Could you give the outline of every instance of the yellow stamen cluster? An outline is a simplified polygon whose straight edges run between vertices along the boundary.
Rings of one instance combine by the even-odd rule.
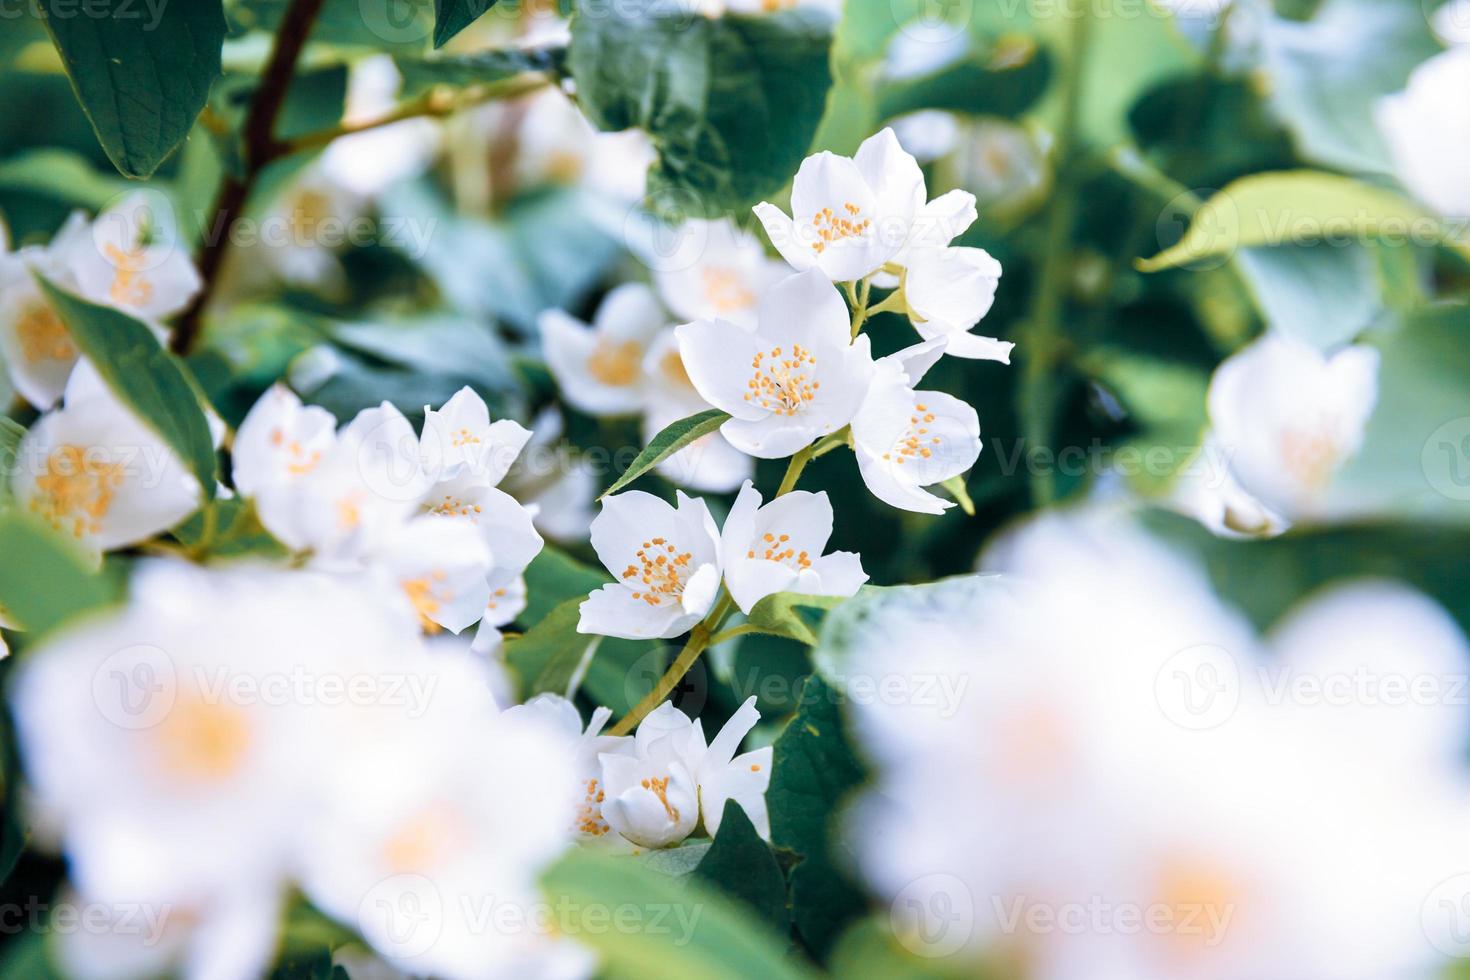
[[[198,695],[192,694],[178,698],[165,717],[153,731],[163,767],[167,772],[192,782],[219,781],[237,771],[243,762],[251,743],[250,724],[242,709],[231,704],[208,700]]]
[[[812,244],[813,251],[820,255],[831,244],[837,241],[860,236],[868,232],[871,227],[871,219],[859,218],[862,208],[848,201],[841,206],[847,217],[836,214],[832,208],[824,208],[813,215],[812,224],[820,239]]]
[[[661,360],[660,367],[667,379],[675,385],[686,388],[692,388],[693,386],[678,350],[671,350]]]
[[[273,446],[286,452],[291,459],[287,464],[287,470],[290,475],[301,476],[310,472],[321,462],[322,452],[318,450],[308,454],[302,444],[296,440],[287,440],[282,430],[277,428],[270,434],[270,441]]]
[[[759,557],[765,560],[794,564],[799,569],[809,568],[812,562],[807,551],[803,550],[798,553],[794,548],[786,544],[789,540],[789,534],[776,535],[769,532],[763,535],[764,548]],[[746,558],[754,559],[758,557],[755,549],[749,549]]]
[[[77,352],[63,323],[49,305],[38,302],[27,306],[21,313],[16,323],[16,329],[22,358],[29,364],[44,360],[69,361],[77,357]]]
[[[789,356],[784,356],[784,347],[777,346],[766,352],[757,352],[751,362],[753,373],[747,384],[748,392],[743,396],[745,401],[752,402],[779,415],[793,416],[807,403],[813,401],[820,388],[820,381],[811,380],[809,370],[817,365],[817,360],[813,354],[798,344],[793,346]]]
[[[125,476],[122,464],[102,462],[90,448],[74,445],[60,445],[48,456],[43,471],[36,480],[38,495],[31,500],[30,509],[57,530],[68,531],[77,539],[100,531],[100,523],[110,510],[117,491],[124,483]]]
[[[442,570],[434,570],[429,575],[402,581],[402,587],[419,617],[421,627],[429,634],[437,633],[442,627],[431,618],[441,610],[443,603],[452,599],[453,595],[441,595],[435,591],[436,585],[441,587],[447,576]]]
[[[942,441],[940,437],[931,435],[927,424],[932,423],[936,420],[936,415],[928,410],[924,404],[915,404],[914,414],[910,416],[908,430],[897,442],[892,452],[883,454],[884,460],[895,460],[898,465],[902,465],[907,459],[932,457],[933,453],[931,446],[939,445]]]
[[[112,301],[120,305],[137,307],[147,304],[153,296],[153,285],[142,275],[145,270],[145,256],[140,249],[125,250],[113,244],[107,244],[104,248],[107,257],[116,269],[109,293]]]
[[[615,341],[604,338],[598,340],[587,362],[589,373],[598,381],[609,386],[622,387],[633,384],[639,378],[643,349],[634,341]]]
[[[605,799],[605,793],[600,787],[599,782],[595,777],[586,781],[583,801],[578,806],[575,824],[577,830],[590,836],[599,837],[608,833],[610,828],[602,815],[601,806]]]
[[[747,309],[756,303],[755,296],[735,271],[725,268],[707,267],[702,270],[701,276],[706,299],[717,312],[726,313]]]
[[[659,536],[643,543],[642,548],[635,553],[639,564],[630,563],[621,575],[625,583],[637,578],[644,588],[633,591],[633,598],[642,600],[651,606],[658,606],[666,599],[677,599],[682,595],[685,575],[692,560],[692,552],[678,552],[675,546]]]
[[[486,606],[487,610],[494,610],[498,608],[499,602],[507,597],[509,591],[505,588],[501,587],[492,592]]]
[[[482,511],[482,507],[477,504],[470,504],[457,497],[450,495],[444,495],[441,500],[431,507],[432,513],[442,516],[463,517],[468,517],[472,520],[477,520]]]
[[[679,811],[671,805],[667,797],[667,789],[670,777],[661,778],[646,778],[641,781],[642,788],[652,791],[663,806],[670,821],[677,822],[679,818]]]
[[[482,442],[481,438],[473,432],[467,428],[461,427],[452,434],[451,439],[451,445],[457,448],[469,445],[477,445]]]

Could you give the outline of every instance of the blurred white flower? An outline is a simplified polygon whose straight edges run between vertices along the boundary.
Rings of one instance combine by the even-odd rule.
[[[46,299],[34,277],[38,273],[63,288],[76,288],[75,277],[70,265],[76,241],[88,238],[88,224],[80,212],[72,215],[47,246],[27,246],[12,254],[0,249],[0,353],[15,391],[40,411],[52,408],[60,399],[79,353],[63,321]]]
[[[834,286],[816,269],[788,277],[771,289],[761,301],[757,327],[752,331],[722,320],[702,320],[677,327],[680,355],[693,386],[707,402],[733,416],[719,430],[735,448],[761,458],[784,458],[804,448],[817,438],[835,432],[852,420],[874,375],[867,336],[851,340],[846,307]]]
[[[990,311],[1002,271],[999,263],[982,249],[950,246],[941,248],[921,249],[911,253],[903,281],[903,293],[910,319],[920,336],[926,340],[942,337],[947,341],[943,353],[963,358],[993,360],[1008,364],[1014,344],[970,333],[971,329]]]
[[[483,147],[487,134],[494,134],[497,143],[511,142],[515,151],[506,186],[493,188],[497,195],[505,198],[546,184],[583,186],[598,196],[629,203],[643,197],[649,167],[656,157],[648,136],[636,128],[610,134],[597,131],[565,93],[554,87],[546,87],[521,99],[494,103],[468,113],[473,131],[466,136]]]
[[[115,397],[91,365],[82,360],[70,374],[62,407],[45,414],[29,429],[20,444],[10,482],[18,505],[93,551],[109,551],[135,544],[177,525],[198,508],[202,498],[200,485],[171,448]]]
[[[365,197],[375,196],[393,184],[423,174],[438,153],[442,141],[441,126],[434,120],[418,116],[335,139],[323,152],[320,166],[327,180]],[[343,123],[360,125],[384,117],[396,107],[403,79],[389,54],[376,54],[356,60],[350,68],[343,118]]]
[[[611,711],[604,707],[596,708],[584,728],[579,712],[571,701],[556,694],[542,693],[525,703],[507,709],[506,715],[525,713],[537,715],[564,735],[571,750],[575,776],[577,802],[571,824],[572,831],[580,841],[614,844],[623,838],[610,832],[610,826],[602,813],[607,793],[602,781],[601,754],[624,755],[635,752],[634,739],[629,736],[602,735],[602,730],[611,716]]]
[[[826,492],[791,491],[762,506],[761,496],[750,481],[744,483],[722,529],[725,582],[740,611],[748,614],[760,599],[779,592],[846,597],[854,595],[868,578],[862,568],[860,556],[851,552],[823,553],[833,529],[833,510]]]
[[[953,113],[939,110],[918,110],[893,119],[890,124],[901,147],[920,163],[929,163],[948,155],[959,143],[960,125]]]
[[[668,425],[711,408],[694,387],[684,366],[675,329],[666,329],[650,344],[643,366],[645,377],[645,404],[642,428],[644,441],[648,442]],[[731,445],[721,433],[703,436],[659,464],[658,471],[672,482],[700,491],[721,493],[733,490],[753,474],[754,460]]]
[[[442,482],[461,477],[466,469],[479,482],[492,487],[499,484],[531,437],[531,432],[513,420],[503,419],[493,422],[484,400],[469,387],[463,387],[438,410],[425,405],[425,421],[420,442],[420,450],[426,471]]]
[[[650,287],[639,283],[627,283],[608,292],[596,314],[591,328],[559,309],[543,310],[538,319],[546,361],[564,399],[583,412],[598,416],[631,415],[642,409],[644,394],[643,362],[649,344],[667,323],[667,317]]]
[[[892,506],[921,513],[939,514],[953,505],[922,488],[965,473],[975,462],[981,450],[979,420],[973,406],[943,392],[915,390],[916,384],[945,351],[944,339],[927,341],[879,360],[868,394],[852,423],[852,443],[863,480],[874,495]]]
[[[710,611],[720,586],[720,537],[705,502],[676,491],[677,508],[650,494],[632,490],[603,499],[603,509],[591,523],[591,543],[601,561],[617,580],[592,593],[582,604],[578,632],[637,639],[671,638],[687,631]]]
[[[1214,440],[1228,456],[1231,469],[1242,488],[1287,521],[1322,516],[1328,509],[1327,493],[1338,468],[1358,451],[1377,398],[1378,353],[1367,346],[1349,346],[1327,357],[1302,343],[1269,334],[1233,355],[1217,368],[1209,389],[1208,404]]]
[[[1227,453],[1222,450],[1215,435],[1208,435],[1198,453],[1182,470],[1169,496],[1169,505],[1198,521],[1213,533],[1221,537],[1240,538],[1272,536],[1285,530],[1290,525],[1241,487],[1231,471]]]
[[[825,151],[806,158],[793,181],[791,217],[765,201],[754,209],[779,253],[797,270],[818,269],[832,282],[853,281],[882,270],[887,262],[902,262],[909,247],[943,247],[975,221],[974,196],[958,189],[928,202],[923,174],[913,156],[902,149],[892,130],[886,128],[863,142],[854,158],[845,158]]]
[[[436,632],[441,628],[457,634],[483,617],[491,598],[488,578],[494,565],[490,549],[477,533],[465,527],[469,520],[462,517],[441,518],[422,516],[409,521],[394,529],[385,547],[381,567],[403,593],[416,612],[426,632]]]
[[[1463,45],[1470,45],[1470,0],[1447,0],[1435,13],[1432,19],[1433,27],[1440,40],[1448,46]]]
[[[690,219],[673,231],[678,243],[673,254],[660,259],[654,266],[654,280],[660,296],[676,317],[684,321],[708,318],[726,320],[747,327],[755,326],[758,301],[768,289],[787,274],[785,263],[767,258],[764,248],[755,237],[745,232],[730,219],[712,220]]]
[[[1470,218],[1470,192],[1461,163],[1470,153],[1470,103],[1463,95],[1470,87],[1470,46],[1458,46],[1421,63],[1410,76],[1405,90],[1381,100],[1374,111],[1377,123],[1388,144],[1400,180],[1413,195],[1448,218]]]
[[[186,308],[203,285],[186,248],[178,239],[170,217],[166,223],[161,212],[167,206],[155,192],[135,192],[98,215],[86,235],[67,235],[66,261],[81,295],[95,303],[111,306],[154,324]]]

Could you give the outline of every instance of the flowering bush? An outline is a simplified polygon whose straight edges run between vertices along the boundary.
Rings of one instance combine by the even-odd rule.
[[[983,0],[940,10],[910,1],[520,0],[35,0],[1,12],[0,73],[8,99],[0,156],[0,977],[372,978],[815,977],[1238,980],[1452,977],[1470,960],[1470,359],[1469,0]]]

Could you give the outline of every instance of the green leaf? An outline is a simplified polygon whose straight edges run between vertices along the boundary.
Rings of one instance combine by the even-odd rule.
[[[1374,251],[1362,242],[1344,244],[1243,248],[1235,258],[1235,266],[1253,297],[1269,329],[1324,350],[1349,341],[1370,324],[1383,308]]]
[[[808,595],[784,592],[763,597],[752,609],[747,619],[747,624],[754,627],[760,632],[798,641],[808,646],[815,646],[818,641],[812,626],[803,618],[798,610],[802,607],[821,610],[832,609],[844,600],[839,597]]]
[[[580,605],[587,598],[583,595],[567,599],[559,604],[544,618],[520,637],[507,642],[505,648],[506,661],[522,679],[523,692],[527,695],[549,691],[559,693],[564,692],[579,662],[590,644],[597,641],[598,637],[577,632],[576,627],[580,617]]]
[[[1285,171],[1248,176],[1234,181],[1199,207],[1181,241],[1154,257],[1137,263],[1139,269],[1150,273],[1217,256],[1234,256],[1239,249],[1270,245],[1303,245],[1327,239],[1332,241],[1372,239],[1386,233],[1402,236],[1411,229],[1429,229],[1438,240],[1448,240],[1448,231],[1438,219],[1398,194],[1346,177],[1314,171]]]
[[[23,151],[0,163],[0,194],[21,194],[45,199],[70,208],[80,208],[94,212],[103,210],[106,204],[127,189],[128,185],[117,177],[99,173],[81,157],[70,151],[48,148]]]
[[[579,105],[595,125],[604,130],[645,129],[659,154],[648,181],[650,195],[684,211],[711,213],[741,209],[775,193],[792,178],[812,144],[831,83],[829,60],[833,25],[827,16],[813,10],[791,10],[768,15],[707,18],[660,0],[639,0],[611,7],[585,1],[573,20],[568,64],[577,87]]]
[[[925,75],[887,83],[878,91],[878,110],[881,118],[889,118],[906,113],[930,108],[971,114],[1016,118],[1035,104],[1047,90],[1052,74],[1051,62],[1047,53],[1029,35],[1007,36],[964,59]]]
[[[67,0],[40,0],[46,22],[78,98],[109,158],[123,175],[148,178],[187,135],[207,100],[211,85],[221,73],[221,48],[227,28],[220,0],[191,0],[153,5],[124,0],[99,0],[82,6]]]
[[[210,430],[195,387],[183,364],[165,349],[147,325],[116,309],[88,302],[38,277],[49,302],[59,315],[79,349],[91,361],[111,390],[177,454],[198,480],[206,501],[215,496],[217,459]]]
[[[290,551],[263,527],[256,512],[253,502],[239,497],[218,500],[213,510],[214,527],[211,531],[206,511],[200,511],[172,531],[182,545],[191,551],[200,550],[212,557],[235,557],[248,556],[283,559],[290,557]]]
[[[695,870],[696,878],[705,881],[748,906],[779,934],[784,935],[789,931],[789,917],[786,905],[786,883],[778,863],[767,842],[760,838],[742,806],[734,800],[727,800],[713,845]]]
[[[8,417],[0,416],[0,511],[7,507],[11,499],[11,477],[18,458],[19,446],[26,433],[26,429]]]
[[[543,876],[543,890],[558,915],[558,932],[591,948],[599,957],[601,974],[616,980],[647,980],[651,977],[683,977],[704,980],[797,980],[810,976],[807,970],[779,953],[786,946],[782,938],[768,930],[742,906],[695,880],[676,881],[648,869],[636,860],[597,853],[589,849],[574,848]]]
[[[860,888],[839,870],[830,853],[829,828],[844,797],[862,782],[865,774],[844,735],[837,704],[841,694],[813,674],[802,687],[799,710],[775,742],[772,775],[766,798],[771,817],[772,844],[798,853],[803,859],[790,873],[792,921],[808,945],[820,953],[828,949],[844,925],[865,910]]]
[[[24,559],[0,562],[0,603],[24,628],[39,635],[87,611],[110,604],[117,597],[114,585],[107,576],[93,569],[90,560],[69,541],[46,526],[15,510],[0,515],[0,555],[18,556]]]
[[[874,916],[860,921],[844,932],[831,955],[830,974],[849,980],[972,980],[976,975],[972,966],[965,963],[963,957],[921,959],[901,947],[893,934],[889,916]]]
[[[676,880],[682,879],[694,873],[713,845],[709,842],[686,843],[674,847],[650,850],[636,856],[636,860],[650,870]]]
[[[435,19],[433,41],[434,48],[438,49],[495,5],[496,0],[434,0]]]
[[[565,53],[563,48],[520,49],[508,48],[479,51],[453,56],[432,58],[404,55],[396,56],[394,61],[404,79],[400,99],[411,99],[440,84],[458,88],[487,85],[508,80],[522,74],[536,72],[552,73],[557,71]]]
[[[658,433],[613,484],[602,493],[601,498],[616,493],[669,457],[701,438],[718,430],[732,416],[718,409],[709,409],[689,417],[673,422]]]
[[[975,513],[975,506],[968,492],[965,475],[961,474],[941,482],[941,486],[951,495],[966,515],[973,517]]]

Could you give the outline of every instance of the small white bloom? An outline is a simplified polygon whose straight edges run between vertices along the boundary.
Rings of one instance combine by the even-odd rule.
[[[35,278],[36,273],[65,288],[75,287],[69,256],[75,240],[87,238],[87,221],[81,213],[74,213],[48,246],[27,246],[14,253],[0,252],[0,360],[5,361],[14,390],[40,411],[52,408],[60,398],[80,354],[59,314],[50,306]]]
[[[442,628],[456,634],[481,619],[490,601],[488,578],[494,565],[490,550],[472,523],[466,518],[442,518],[426,515],[407,522],[395,529],[384,550],[382,566],[412,606],[425,630],[432,633]]]
[[[733,416],[721,426],[721,433],[739,450],[761,458],[781,458],[799,451],[817,438],[835,432],[853,419],[873,377],[873,363],[866,335],[851,340],[846,307],[834,286],[816,269],[790,276],[771,289],[760,303],[757,327],[752,331],[722,320],[702,320],[677,327],[680,355],[691,382],[705,401]]]
[[[240,426],[232,447],[233,485],[244,496],[255,497],[273,488],[290,484],[306,476],[319,466],[336,442],[336,418],[319,406],[304,406],[296,394],[279,383],[272,386],[254,405]]]
[[[632,491],[606,498],[591,527],[591,543],[601,561],[617,580],[592,593],[582,604],[578,632],[637,639],[670,638],[686,632],[711,609],[720,585],[720,538],[704,501],[677,492],[677,508],[648,493]]]
[[[81,295],[94,302],[115,307],[153,324],[184,309],[201,288],[202,281],[184,245],[177,238],[175,229],[161,216],[160,200],[152,193],[138,191],[97,216],[88,235],[70,237],[66,256]]]
[[[1384,98],[1376,108],[1376,121],[1388,144],[1399,178],[1412,194],[1442,214],[1452,218],[1470,218],[1470,184],[1465,180],[1463,162],[1470,154],[1470,102],[1464,95],[1470,88],[1470,46],[1460,46],[1429,59],[1414,70],[1404,91]]]
[[[1267,334],[1220,364],[1209,387],[1208,406],[1215,439],[1228,455],[1233,474],[1245,490],[1288,521],[1321,514],[1327,507],[1326,494],[1339,467],[1357,452],[1377,397],[1378,353],[1365,346],[1349,346],[1328,357],[1301,343]]]
[[[926,340],[942,337],[947,341],[944,353],[962,358],[992,360],[1008,363],[1014,344],[970,333],[971,329],[990,311],[1002,271],[999,263],[981,248],[951,247],[915,250],[907,266],[904,281],[904,297],[911,321],[920,336]]]
[[[764,793],[769,785],[772,751],[769,746],[737,756],[739,745],[759,720],[754,697],[747,699],[710,743],[706,743],[701,721],[691,719],[668,702],[662,705],[641,722],[635,734],[633,751],[601,755],[606,795],[602,811],[609,826],[633,843],[648,847],[668,847],[683,841],[701,821],[711,837],[717,835],[726,802],[733,799],[743,808],[760,836],[769,839],[769,820]]]
[[[497,486],[531,437],[531,433],[513,420],[503,419],[492,422],[485,401],[468,386],[459,391],[437,410],[425,406],[425,419],[420,448],[426,471],[440,481],[458,478],[466,468],[488,486]]]
[[[685,222],[673,231],[679,243],[673,254],[660,260],[654,271],[655,284],[663,301],[676,316],[686,321],[706,318],[727,320],[745,326],[754,326],[758,301],[768,289],[788,273],[785,264],[768,258],[760,242],[727,219],[715,221],[696,219]]]
[[[847,552],[823,553],[833,529],[833,510],[826,492],[791,491],[762,506],[759,493],[748,480],[742,487],[723,528],[722,539],[726,585],[741,611],[748,614],[763,597],[780,592],[844,597],[853,596],[867,579],[858,554]]]
[[[668,425],[711,408],[692,385],[679,351],[676,331],[668,328],[650,345],[644,364],[646,400],[642,429],[644,440],[648,442]],[[754,461],[734,447],[717,431],[702,437],[659,464],[658,471],[672,482],[700,491],[722,493],[736,488],[753,473]]]
[[[22,438],[11,480],[17,504],[92,550],[109,551],[140,542],[180,523],[201,504],[201,487],[176,454],[150,429],[115,398],[92,366],[83,361],[73,370],[67,384],[63,407],[46,414]]]
[[[853,446],[863,480],[873,494],[893,507],[937,515],[954,505],[922,488],[965,473],[975,462],[981,449],[979,418],[971,405],[943,392],[914,390],[917,383],[944,351],[943,340],[930,340],[879,360],[871,390],[852,424]]]
[[[612,290],[603,301],[590,328],[561,310],[545,310],[538,319],[546,360],[564,398],[575,407],[593,416],[632,415],[642,408],[643,392],[642,364],[648,345],[668,321],[651,288],[639,283],[627,283]]]

